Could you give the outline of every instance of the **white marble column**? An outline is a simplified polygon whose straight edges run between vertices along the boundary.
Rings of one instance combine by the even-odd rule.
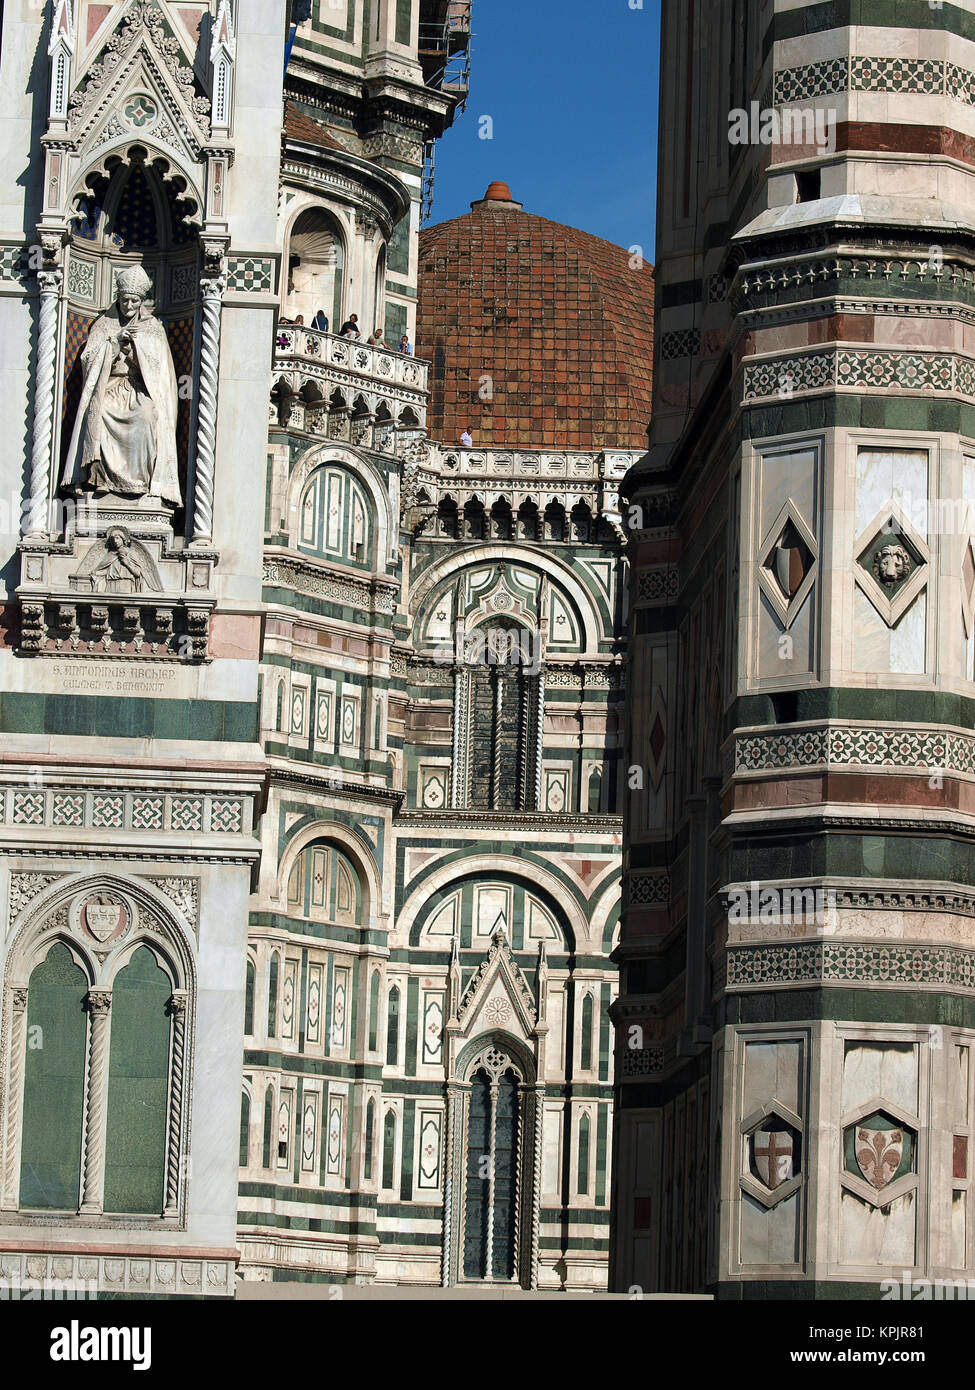
[[[32,453],[29,496],[25,530],[28,536],[42,536],[48,533],[49,523],[51,454],[53,434],[54,389],[56,376],[58,310],[62,277],[61,269],[39,270],[39,324],[35,376]]]

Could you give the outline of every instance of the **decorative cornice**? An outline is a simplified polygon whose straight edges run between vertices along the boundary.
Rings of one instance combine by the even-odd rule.
[[[395,824],[441,829],[460,830],[464,829],[514,831],[538,830],[563,831],[571,830],[586,831],[596,834],[605,833],[620,834],[624,822],[621,816],[596,815],[584,816],[574,813],[557,814],[525,811],[508,813],[460,808],[456,810],[425,811],[403,810],[395,818]]]
[[[359,608],[369,612],[392,614],[395,610],[395,587],[378,581],[366,582],[336,578],[312,564],[290,559],[264,559],[262,574],[262,584],[286,588],[334,602]]]

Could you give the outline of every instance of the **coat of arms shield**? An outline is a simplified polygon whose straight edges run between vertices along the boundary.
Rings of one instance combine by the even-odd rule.
[[[877,1190],[881,1190],[892,1180],[903,1159],[904,1138],[903,1129],[870,1129],[858,1127],[856,1131],[855,1155],[858,1166],[866,1181]]]
[[[794,1150],[792,1134],[786,1131],[759,1131],[753,1135],[753,1149],[755,1165],[762,1181],[769,1190],[773,1191],[793,1176],[793,1156]]]
[[[117,933],[123,920],[125,910],[122,903],[91,900],[85,904],[84,915],[88,931],[98,942],[104,942]]]

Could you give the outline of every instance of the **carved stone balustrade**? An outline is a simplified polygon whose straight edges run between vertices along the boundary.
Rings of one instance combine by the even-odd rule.
[[[423,440],[415,442],[411,449],[415,486],[433,505],[449,498],[460,510],[470,501],[480,502],[486,509],[503,500],[515,511],[525,502],[534,502],[542,511],[550,501],[559,503],[568,514],[579,503],[586,505],[593,516],[618,514],[620,485],[629,468],[644,454],[639,450],[612,450],[586,451],[553,449],[455,448]]]
[[[283,325],[277,330],[274,353],[274,379],[270,418],[271,424],[395,454],[404,451],[403,433],[411,439],[425,430],[429,364],[414,357],[314,329]]]

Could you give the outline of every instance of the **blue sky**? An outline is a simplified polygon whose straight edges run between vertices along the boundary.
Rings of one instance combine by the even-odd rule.
[[[629,9],[630,0],[474,0],[471,84],[466,110],[438,144],[433,223],[463,215],[493,179],[506,180],[526,211],[580,228],[623,246],[641,245],[653,259],[660,0],[642,0],[643,9]],[[480,118],[487,115],[493,119],[493,139],[479,139]]]

